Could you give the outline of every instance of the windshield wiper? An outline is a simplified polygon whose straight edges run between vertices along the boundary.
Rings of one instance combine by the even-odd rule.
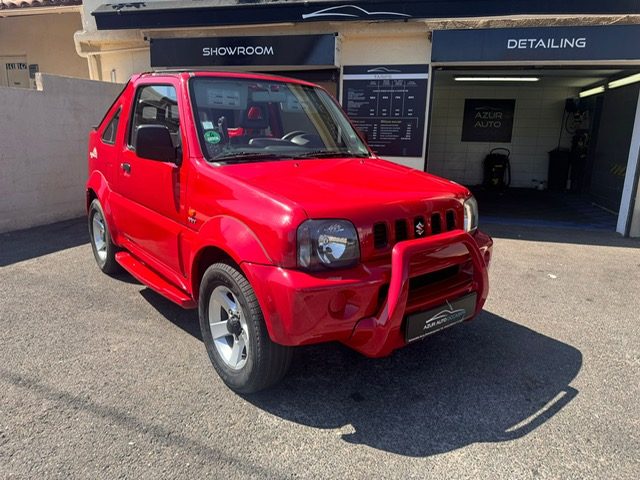
[[[370,156],[369,154],[359,153],[354,153],[349,151],[343,150],[335,151],[321,150],[317,150],[299,154],[295,154],[294,158],[300,159],[303,158],[326,158],[337,157],[335,158],[343,157],[366,158]]]
[[[289,157],[274,153],[270,152],[254,152],[241,151],[219,156],[212,159],[212,161],[217,162],[254,161],[267,160],[289,158]]]

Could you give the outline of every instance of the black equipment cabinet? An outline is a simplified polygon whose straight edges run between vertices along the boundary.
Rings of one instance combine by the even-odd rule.
[[[565,191],[566,189],[569,172],[571,152],[566,149],[557,148],[549,152],[548,179],[548,190],[553,191]]]

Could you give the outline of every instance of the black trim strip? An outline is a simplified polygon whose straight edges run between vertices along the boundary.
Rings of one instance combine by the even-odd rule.
[[[370,21],[389,20],[404,21],[412,19],[479,17],[512,15],[613,14],[640,14],[640,0],[448,0],[387,0],[353,1],[295,2],[243,3],[220,6],[218,0],[200,0],[196,2],[176,1],[161,1],[119,3],[102,5],[93,12],[98,30],[153,28],[176,28],[280,23],[287,22],[299,23],[321,21]]]

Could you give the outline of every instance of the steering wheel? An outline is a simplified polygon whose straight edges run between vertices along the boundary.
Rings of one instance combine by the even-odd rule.
[[[285,134],[285,135],[280,138],[283,140],[290,140],[295,137],[302,134],[304,134],[307,132],[300,130],[295,130]]]

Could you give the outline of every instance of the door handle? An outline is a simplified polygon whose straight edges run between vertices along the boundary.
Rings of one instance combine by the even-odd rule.
[[[131,171],[131,167],[129,163],[121,163],[121,169],[126,173],[130,173]]]

